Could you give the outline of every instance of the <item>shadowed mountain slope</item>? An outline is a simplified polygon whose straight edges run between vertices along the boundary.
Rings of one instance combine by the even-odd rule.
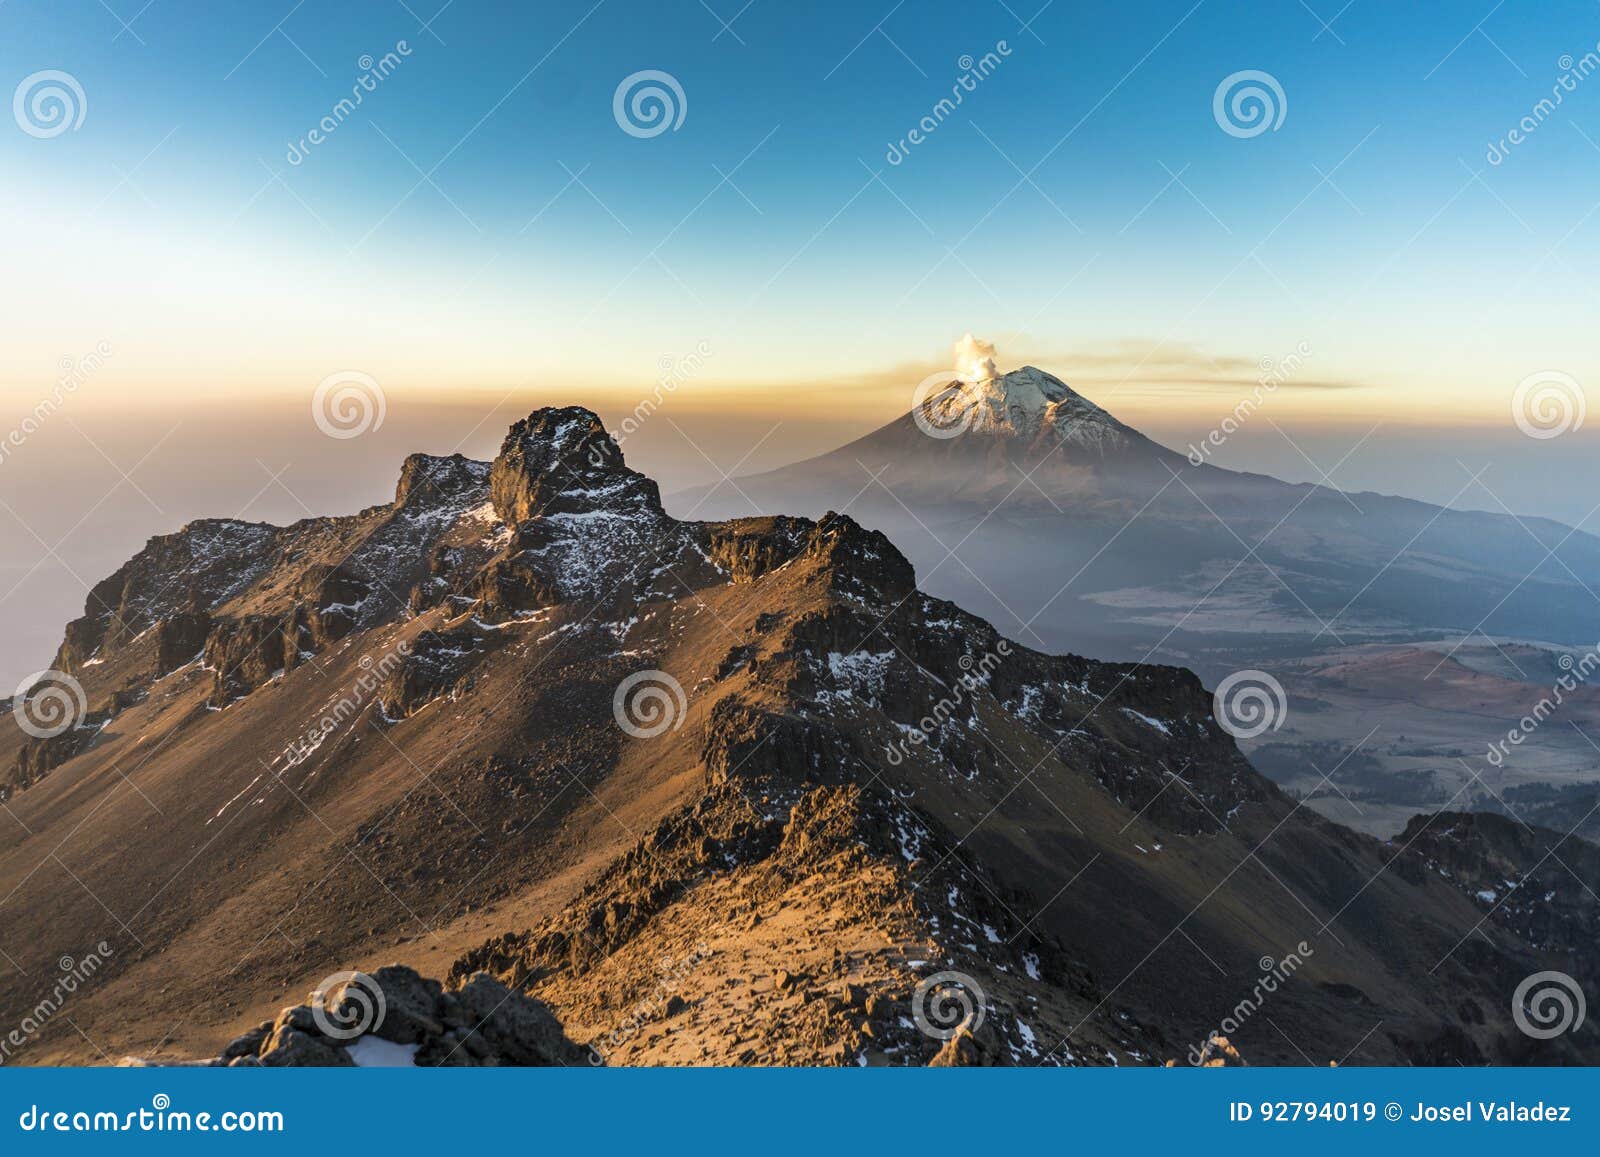
[[[0,1019],[37,1008],[62,958],[105,943],[104,966],[39,1027],[18,1061],[210,1056],[336,971],[401,963],[463,991],[480,971],[549,1007],[570,1039],[612,1063],[1153,1063],[1185,1057],[1219,1027],[1251,1063],[1593,1061],[1593,1033],[1536,1042],[1515,1029],[1510,996],[1530,972],[1565,966],[1576,947],[1485,916],[1460,880],[1429,868],[1451,846],[1469,861],[1490,854],[1440,819],[1419,818],[1414,838],[1385,845],[1319,819],[1254,772],[1212,716],[1210,696],[1190,671],[1049,655],[1009,641],[983,620],[919,590],[912,566],[887,537],[839,514],[684,523],[664,513],[654,483],[629,468],[593,413],[542,409],[511,429],[494,463],[411,457],[391,505],[282,528],[208,521],[158,539],[92,593],[56,664],[84,687],[87,715],[57,738],[10,739],[19,768],[0,842],[0,948],[15,971],[0,995]],[[1535,866],[1541,844],[1494,845],[1495,872]],[[1262,971],[1286,975],[1263,1002]]]

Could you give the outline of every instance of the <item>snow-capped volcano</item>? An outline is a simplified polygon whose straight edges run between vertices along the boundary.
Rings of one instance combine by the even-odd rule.
[[[1573,1032],[1532,1055],[1507,996],[1533,969],[1559,966],[1594,991],[1592,897],[1600,856],[1576,846],[1546,870],[1553,848],[1583,841],[1501,817],[1416,816],[1400,850],[1313,817],[1244,761],[1219,703],[1187,669],[1043,654],[920,588],[910,559],[855,517],[902,511],[934,576],[959,546],[993,577],[1021,629],[1084,636],[1106,613],[1057,601],[1087,557],[1136,539],[1119,568],[1224,539],[1180,503],[1133,517],[1097,482],[1126,474],[1153,445],[1136,434],[1115,458],[1010,436],[932,437],[908,416],[852,457],[845,501],[818,519],[780,515],[716,522],[673,519],[591,410],[544,407],[512,426],[493,462],[412,455],[390,504],[280,527],[206,520],[155,540],[91,593],[52,672],[77,681],[84,723],[55,736],[25,729],[29,704],[2,730],[0,873],[5,951],[32,976],[48,971],[61,947],[105,940],[105,971],[29,1044],[25,1060],[87,1062],[86,1050],[237,1066],[410,1064],[1123,1065],[1181,1058],[1235,1001],[1264,948],[1316,937],[1292,992],[1235,1037],[1254,1063],[1301,1063],[1306,1054],[1383,1063],[1595,1063],[1600,1044]],[[1119,430],[1102,412],[1037,370],[1000,377],[989,368],[969,402],[1006,430]],[[928,981],[934,967],[981,1001],[985,1019],[941,1033],[959,999]],[[26,1018],[38,989],[0,984],[0,1024]],[[75,888],[40,870],[39,848],[66,846]],[[1541,904],[1490,905],[1481,895],[1509,878]],[[286,987],[323,979],[308,1002],[279,1011]],[[1169,914],[1184,912],[1194,944],[1172,949]],[[1004,507],[1033,480],[1043,505]],[[217,958],[241,960],[218,995]],[[354,974],[345,965],[387,958],[399,964]],[[185,854],[180,889],[173,884],[171,848]],[[365,872],[341,871],[358,844]],[[439,982],[414,970],[448,963]]]
[[[891,507],[963,504],[981,513],[1004,501],[1014,507],[1033,503],[1059,514],[1063,498],[1075,503],[1115,501],[1132,488],[1142,500],[1189,466],[1183,456],[1149,439],[1052,374],[1030,364],[999,374],[987,358],[962,357],[958,348],[956,371],[931,377],[909,391],[909,411],[851,443],[817,457],[740,481],[741,494],[734,498],[702,493],[680,495],[691,509],[739,511],[810,508],[826,493],[828,502],[862,511],[883,498]],[[864,477],[873,485],[861,494]]]
[[[935,430],[1034,439],[1048,432],[1073,445],[1105,452],[1127,448],[1134,432],[1056,377],[1031,365],[981,381],[957,381],[924,404],[924,416]]]
[[[1142,434],[1050,373],[1031,366],[998,373],[991,344],[962,340],[953,370],[912,393],[910,411],[838,449],[713,491],[673,496],[700,517],[844,510],[892,538],[942,591],[1061,648],[1083,647],[1091,623],[1102,656],[1144,655],[1154,645],[1169,645],[1177,624],[1196,637],[1210,631],[1254,646],[1269,635],[1344,642],[1345,632],[1465,631],[1574,644],[1595,637],[1600,621],[1593,594],[1571,577],[1600,569],[1600,538],[1548,523],[1532,534],[1518,518],[1440,508],[1394,496],[1358,494],[1200,463]],[[1251,651],[1236,666],[1258,666],[1268,655]],[[1231,416],[1231,398],[1217,401],[1219,423]],[[1186,613],[1210,590],[1204,615]],[[1546,548],[1557,544],[1564,557],[1555,562]]]

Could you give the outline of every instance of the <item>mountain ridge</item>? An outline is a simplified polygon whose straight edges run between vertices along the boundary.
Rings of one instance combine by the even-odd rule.
[[[1403,879],[1383,846],[1315,818],[1254,772],[1217,721],[1201,681],[1185,669],[1048,655],[1010,641],[981,619],[920,591],[912,565],[887,537],[839,514],[691,523],[673,520],[589,410],[541,409],[510,430],[494,463],[408,458],[392,505],[242,536],[255,547],[225,558],[206,529],[186,548],[161,541],[88,607],[63,649],[97,713],[91,734],[8,802],[24,826],[0,836],[0,885],[12,954],[32,971],[59,942],[111,930],[120,948],[100,987],[78,999],[73,1018],[107,1054],[208,1055],[329,971],[400,963],[464,987],[481,971],[551,1007],[570,1038],[628,1063],[1154,1063],[1188,1054],[1238,1001],[1262,955],[1315,948],[1271,1017],[1323,1059],[1519,1059],[1528,1047],[1508,1022],[1507,992],[1550,955],[1499,924],[1456,951],[1481,915],[1471,898],[1430,872]],[[1260,1023],[1229,1036],[1252,1061],[1295,1057]],[[85,1042],[58,1025],[37,1056],[81,1057]],[[662,956],[687,961],[671,995],[655,1002]],[[922,1023],[964,993],[967,1025]],[[1457,1002],[1443,1004],[1426,969],[1437,957]],[[1559,1041],[1545,1059],[1582,1056],[1582,1042]],[[962,978],[936,1003],[928,986],[950,972]]]
[[[1320,793],[1314,807],[1382,837],[1400,832],[1411,815],[1408,785],[1425,779],[1439,804],[1459,788],[1474,808],[1501,808],[1498,797],[1525,785],[1556,794],[1593,775],[1592,748],[1574,731],[1547,727],[1505,767],[1488,767],[1480,784],[1460,757],[1484,750],[1522,713],[1420,711],[1382,679],[1370,686],[1330,682],[1315,673],[1341,667],[1341,652],[1367,646],[1436,648],[1424,675],[1501,656],[1521,642],[1578,659],[1600,635],[1600,589],[1584,576],[1600,573],[1600,537],[1548,520],[1441,507],[1414,499],[1283,481],[1193,460],[1134,433],[1119,452],[1100,456],[1059,440],[962,426],[963,410],[944,426],[911,387],[912,411],[837,449],[769,472],[669,496],[669,507],[729,518],[755,510],[838,509],[889,535],[913,562],[929,592],[959,603],[1039,650],[1072,650],[1105,660],[1152,659],[1191,666],[1213,685],[1240,671],[1265,671],[1286,688],[1286,730],[1245,744],[1300,752],[1299,764],[1336,744],[1350,745],[1380,724],[1369,758],[1392,774],[1393,792],[1368,778],[1374,797],[1351,804],[1347,785],[1318,785],[1315,771],[1282,780]],[[1540,701],[1549,688],[1512,665],[1529,705]]]

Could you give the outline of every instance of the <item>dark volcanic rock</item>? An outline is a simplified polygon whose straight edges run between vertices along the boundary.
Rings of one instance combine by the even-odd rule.
[[[573,1066],[594,1064],[591,1053],[569,1041],[556,1018],[538,1001],[514,991],[486,974],[473,975],[458,989],[452,991],[404,966],[386,966],[370,974],[356,973],[303,1005],[295,1006],[231,1041],[214,1064],[256,1063],[267,1067],[304,1066],[344,1067],[356,1064],[350,1049],[367,1036],[406,1048],[416,1065]]]
[[[707,552],[711,560],[725,570],[733,582],[750,582],[789,562],[801,551],[814,525],[808,520],[785,516],[750,518],[711,525],[708,530]]]
[[[211,706],[223,706],[259,687],[278,675],[292,670],[299,665],[301,654],[314,641],[302,609],[297,607],[284,616],[252,616],[217,623],[206,642],[204,663],[214,674],[214,687]]]
[[[490,473],[490,495],[497,513],[506,523],[515,525],[536,517],[558,514],[583,514],[599,511],[622,513],[662,513],[658,484],[625,466],[621,450],[595,414],[581,407],[543,408],[512,426]]]
[[[396,488],[394,503],[399,508],[437,506],[444,500],[465,495],[476,496],[486,482],[487,471],[484,463],[469,459],[458,453],[445,458],[416,452],[405,459]]]
[[[1488,920],[1509,929],[1534,946],[1567,955],[1571,972],[1592,991],[1600,981],[1600,966],[1592,950],[1600,938],[1600,848],[1580,838],[1496,814],[1447,812],[1413,817],[1395,843],[1410,850],[1404,867],[1413,878],[1430,872],[1447,879],[1473,899]]]
[[[80,855],[84,887],[22,895],[6,916],[31,970],[44,932],[85,935],[111,910],[138,911],[148,950],[116,957],[128,983],[80,997],[88,1012],[163,1031],[213,985],[217,950],[255,951],[230,1008],[270,998],[289,977],[405,943],[397,906],[477,940],[440,984],[399,965],[354,977],[232,1040],[219,1064],[589,1064],[550,1010],[618,1063],[1036,1064],[1160,1063],[1227,1020],[1263,957],[1309,937],[1304,964],[1264,1016],[1227,1031],[1254,1062],[1298,1061],[1288,1041],[1315,1041],[1316,1059],[1549,1061],[1592,1057],[1588,1033],[1542,1052],[1514,1030],[1511,994],[1537,968],[1579,968],[1600,929],[1591,900],[1597,865],[1579,848],[1502,821],[1443,816],[1413,825],[1399,851],[1310,815],[1250,769],[1190,671],[1033,652],[956,606],[919,593],[911,563],[883,536],[840,514],[701,523],[675,521],[587,409],[542,409],[514,426],[494,464],[413,455],[390,504],[283,528],[204,522],[154,542],[104,585],[62,645],[97,709],[109,702],[128,722],[23,749],[29,778],[74,757],[78,769],[23,802],[45,824],[92,824],[100,855]],[[925,987],[944,976],[986,1015],[947,1041],[924,1026]],[[216,708],[280,679],[242,711],[202,711],[205,678],[181,668],[202,642]],[[1,890],[37,866],[37,857],[0,850]],[[160,805],[119,790],[122,755]],[[180,890],[162,849],[195,860]],[[0,1003],[20,1018],[28,992],[17,988]],[[507,930],[505,913],[531,913],[532,927]],[[631,702],[625,684],[658,693]]]
[[[270,550],[278,529],[260,524],[211,519],[194,521],[176,533],[151,538],[143,550],[115,573],[92,588],[82,617],[69,624],[54,665],[67,672],[78,672],[90,658],[111,654],[160,620],[208,610],[240,590],[271,563]]]
[[[165,675],[201,656],[211,629],[211,619],[204,611],[185,611],[161,620],[157,625],[157,653],[155,670],[158,676]]]
[[[10,784],[16,788],[24,788],[37,782],[53,770],[88,748],[109,716],[104,713],[91,713],[61,734],[30,739],[19,751],[9,779]]]
[[[488,651],[491,641],[485,632],[463,628],[439,632],[427,631],[418,636],[384,682],[380,693],[387,715],[392,718],[403,718],[451,689]]]

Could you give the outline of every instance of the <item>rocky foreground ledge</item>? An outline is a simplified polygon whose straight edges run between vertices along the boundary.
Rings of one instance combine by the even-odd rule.
[[[453,991],[407,967],[392,964],[370,973],[342,973],[309,995],[306,1003],[290,1007],[231,1041],[219,1056],[201,1063],[229,1067],[261,1066],[388,1067],[589,1066],[598,1062],[593,1052],[570,1041],[555,1016],[539,1001],[511,989],[484,972],[474,975]]]

